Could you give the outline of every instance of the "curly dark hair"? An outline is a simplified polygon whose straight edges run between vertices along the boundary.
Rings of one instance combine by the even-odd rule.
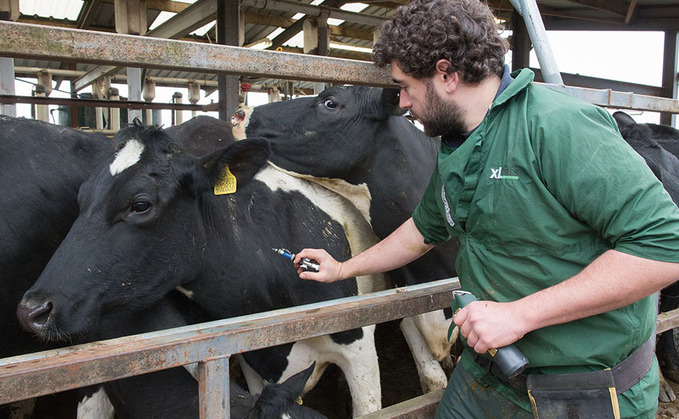
[[[508,42],[499,35],[493,14],[487,5],[482,0],[414,0],[410,3],[398,8],[393,18],[382,25],[379,39],[373,47],[373,60],[378,67],[384,67],[394,61],[403,72],[417,79],[429,77],[434,74],[436,62],[441,59],[449,60],[452,65],[448,72],[458,71],[465,82],[475,84],[492,74],[502,76],[505,56],[508,49]]]

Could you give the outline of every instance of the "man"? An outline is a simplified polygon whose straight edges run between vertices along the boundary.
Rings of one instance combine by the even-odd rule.
[[[528,69],[509,74],[502,61],[507,48],[486,5],[475,0],[417,0],[399,9],[392,20],[384,24],[373,54],[377,66],[391,65],[392,78],[401,86],[400,105],[419,119],[428,135],[443,137],[437,168],[414,215],[381,243],[340,264],[322,250],[304,249],[295,258],[309,257],[321,263],[319,273],[299,271],[301,278],[325,282],[394,269],[410,262],[451,237],[460,243],[456,266],[462,287],[480,298],[455,314],[454,320],[467,344],[440,404],[436,417],[533,417],[532,408],[539,417],[593,414],[597,417],[622,417],[655,418],[658,392],[658,366],[651,349],[657,310],[650,295],[679,278],[679,211],[640,157],[623,141],[611,116],[604,110],[532,83],[533,75]],[[490,350],[514,343],[530,360],[529,376],[513,380],[502,376],[486,354]]]

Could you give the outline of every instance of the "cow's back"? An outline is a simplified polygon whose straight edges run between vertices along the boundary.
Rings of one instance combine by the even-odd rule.
[[[80,185],[93,169],[112,149],[112,143],[107,137],[33,120],[0,116],[0,172],[4,173],[0,179],[0,213],[0,235],[3,239],[3,244],[0,248],[0,316],[0,329],[5,335],[10,327],[13,331],[20,329],[15,315],[16,306],[22,295],[36,279],[53,253],[67,233],[78,213],[77,194]],[[25,351],[24,343],[4,339],[0,351],[0,357]]]

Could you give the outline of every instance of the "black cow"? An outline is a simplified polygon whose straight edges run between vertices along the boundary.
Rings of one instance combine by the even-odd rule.
[[[351,221],[333,219],[327,214],[334,210],[343,217],[349,212],[338,207],[354,208],[318,186],[284,174],[266,166],[270,152],[267,141],[259,139],[238,142],[223,150],[198,158],[186,152],[179,142],[158,128],[136,125],[117,134],[118,150],[116,156],[84,183],[79,194],[80,216],[36,283],[24,296],[18,310],[22,324],[44,339],[74,336],[85,338],[102,327],[107,316],[117,311],[137,312],[148,308],[178,288],[203,311],[206,319],[218,319],[352,295],[357,292],[356,280],[329,286],[299,280],[291,264],[270,250],[275,247],[299,248],[313,246],[327,248],[338,257],[347,257],[352,251],[343,230]],[[277,382],[308,366],[311,360],[321,361],[309,381],[313,386],[327,361],[335,362],[344,372],[351,391],[355,415],[380,408],[380,388],[372,326],[359,329],[245,354],[246,363],[261,377],[248,379],[249,388],[257,393],[267,381]],[[216,188],[234,193],[216,196]]]
[[[622,136],[632,147],[639,154],[644,158],[648,166],[660,181],[675,203],[679,206],[679,154],[679,131],[669,126],[653,124],[638,124],[626,113],[619,111],[613,114]],[[669,330],[660,334],[657,343],[656,352],[663,376],[675,382],[679,382],[679,359],[673,330]],[[659,312],[666,312],[679,307],[679,281],[661,290]],[[661,389],[660,400],[666,402],[674,400],[675,396],[669,386],[663,383]]]
[[[3,337],[0,341],[0,358],[43,349],[44,345],[29,334],[22,330],[15,315],[17,305],[25,291],[29,289],[67,233],[78,214],[77,193],[82,182],[113,148],[112,141],[102,135],[82,132],[77,130],[28,119],[0,116],[0,188],[2,195],[0,202],[0,236],[4,239],[0,251],[0,332]]]
[[[78,214],[77,195],[80,185],[93,169],[108,154],[113,152],[113,143],[105,136],[33,120],[0,115],[0,189],[2,193],[0,200],[0,237],[4,238],[0,250],[0,347],[0,358],[48,349],[56,345],[40,341],[22,329],[16,317],[16,309],[22,295],[35,281],[51,256],[67,233]],[[45,397],[34,406],[37,411],[51,410],[48,415],[55,414],[52,399],[59,407],[58,412],[74,411],[77,400],[69,395],[61,394],[54,397]],[[9,415],[10,407],[0,407],[0,418]]]
[[[181,419],[196,417],[199,407],[198,384],[185,368],[175,368],[105,383],[103,386],[115,412],[115,418],[120,419],[150,418]],[[322,414],[297,403],[308,380],[314,369],[314,365],[292,376],[280,384],[270,383],[257,395],[249,393],[234,380],[230,380],[230,393],[231,419],[280,418],[286,414],[295,418],[325,418]],[[191,322],[199,321],[202,317],[200,308],[177,291],[173,291],[152,306],[137,312],[118,310],[102,315],[102,326],[92,335],[93,339],[105,339],[142,333],[166,328],[183,326]],[[85,417],[100,419],[108,412],[86,412]],[[95,408],[100,408],[100,403],[94,403]]]
[[[270,140],[272,151],[271,161],[277,166],[301,176],[307,176],[351,199],[367,219],[378,238],[385,238],[411,216],[425,189],[435,166],[439,141],[426,136],[403,115],[404,111],[399,109],[398,90],[351,86],[327,88],[317,96],[267,104],[251,109],[240,109],[234,116],[234,134],[237,139],[248,137],[263,137]],[[403,320],[401,327],[410,345],[419,370],[424,392],[446,387],[447,379],[439,365],[431,357],[440,361],[449,360],[451,345],[446,334],[452,313],[440,311]],[[401,269],[388,273],[392,282],[399,286],[407,285],[455,276],[454,262],[457,251],[455,244],[451,242],[435,248],[419,259]],[[425,354],[418,351],[421,339],[414,329],[415,324],[426,341],[431,353]]]

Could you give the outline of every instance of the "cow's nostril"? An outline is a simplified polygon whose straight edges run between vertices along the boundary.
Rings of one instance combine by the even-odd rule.
[[[48,301],[47,302],[37,303],[20,303],[17,309],[17,315],[22,325],[29,330],[36,332],[44,328],[49,320],[50,313],[52,312],[53,304]]]

